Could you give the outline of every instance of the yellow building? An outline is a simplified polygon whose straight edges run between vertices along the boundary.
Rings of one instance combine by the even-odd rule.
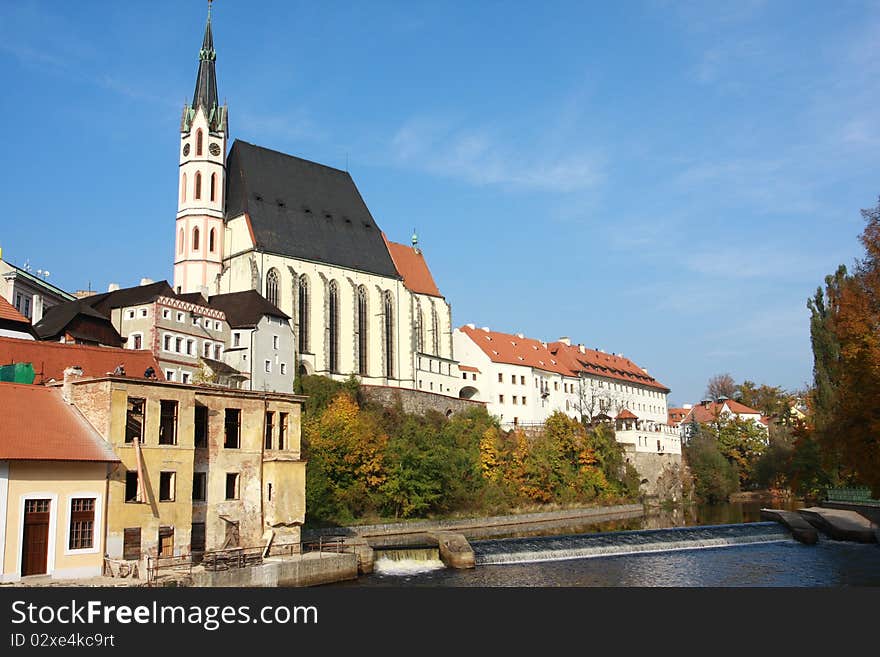
[[[110,476],[107,511],[107,557],[112,561],[139,562],[146,557],[184,557],[210,550],[264,545],[270,538],[279,544],[300,543],[300,528],[305,516],[305,465],[300,450],[302,396],[120,377],[79,378],[67,375],[64,385],[76,406],[112,446],[122,461]]]
[[[65,401],[61,390],[32,385],[0,383],[0,567],[0,581],[15,582],[29,576],[48,576],[55,579],[82,578],[102,575],[104,548],[104,511],[107,499],[108,475],[119,460],[108,445],[76,408]]]

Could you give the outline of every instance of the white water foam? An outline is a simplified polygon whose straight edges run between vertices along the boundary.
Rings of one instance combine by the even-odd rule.
[[[678,542],[652,542],[641,544],[623,544],[579,547],[546,551],[527,551],[477,556],[477,565],[497,565],[521,563],[530,563],[637,554],[715,548],[768,543],[793,542],[791,536],[781,536],[776,533],[762,536],[752,536],[713,538],[707,538]]]
[[[446,568],[441,560],[437,559],[426,560],[422,559],[401,559],[397,560],[384,557],[380,557],[374,563],[374,572],[384,575],[403,576],[418,574]]]

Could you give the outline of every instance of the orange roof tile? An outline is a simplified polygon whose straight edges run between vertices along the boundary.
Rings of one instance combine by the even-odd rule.
[[[547,345],[550,353],[559,358],[570,370],[596,376],[600,376],[651,387],[666,392],[670,392],[668,388],[648,374],[632,361],[622,356],[607,353],[592,349],[583,348],[579,345],[569,345],[563,342],[554,342]]]
[[[24,323],[30,325],[30,321],[11,305],[4,297],[0,296],[0,319],[3,319],[11,321]]]
[[[75,407],[63,401],[60,389],[13,383],[0,383],[0,460],[36,460],[114,462],[119,460],[110,446],[79,412]]]
[[[438,297],[442,296],[434,280],[422,253],[413,247],[389,241],[383,233],[383,237],[398,273],[403,277],[405,287],[413,292]]]
[[[165,380],[153,354],[148,351],[106,347],[100,347],[28,340],[14,338],[0,337],[0,365],[29,362],[33,364],[36,374],[35,383],[43,384],[52,380],[61,381],[63,377],[63,372],[67,367],[78,366],[82,368],[84,376],[103,376],[114,371],[119,364],[123,366],[128,377],[141,378],[148,367],[153,367],[159,380]]]
[[[725,402],[711,402],[707,404],[695,404],[688,414],[686,420],[688,423],[694,419],[700,423],[708,423],[717,420],[721,413],[725,404],[731,412],[738,415],[747,414],[753,414],[760,415],[759,411],[753,409],[733,400],[728,400]]]
[[[637,416],[630,411],[628,409],[624,408],[617,414],[616,419],[620,420],[623,419],[633,419],[637,420],[639,416]]]
[[[474,343],[494,362],[528,366],[537,369],[562,374],[568,376],[576,376],[576,373],[563,366],[554,355],[550,353],[545,344],[537,340],[494,331],[486,331],[466,325],[460,328],[461,332],[469,336]]]
[[[480,370],[478,368],[470,366],[459,364],[458,366],[460,371],[464,371],[471,372],[480,373]]]

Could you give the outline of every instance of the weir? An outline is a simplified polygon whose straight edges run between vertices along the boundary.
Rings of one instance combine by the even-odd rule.
[[[761,522],[730,525],[721,525],[560,536],[550,536],[522,539],[509,539],[480,541],[472,543],[477,566],[561,560],[683,550],[793,541],[792,535],[776,522]]]
[[[407,575],[445,568],[444,564],[440,557],[439,546],[427,546],[389,547],[374,550],[373,568],[376,573],[389,575]]]

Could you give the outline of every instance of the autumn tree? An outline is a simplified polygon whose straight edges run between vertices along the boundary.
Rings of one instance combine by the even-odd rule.
[[[706,394],[707,398],[716,401],[722,397],[733,398],[736,391],[736,384],[732,376],[728,372],[711,377],[707,383]]]

